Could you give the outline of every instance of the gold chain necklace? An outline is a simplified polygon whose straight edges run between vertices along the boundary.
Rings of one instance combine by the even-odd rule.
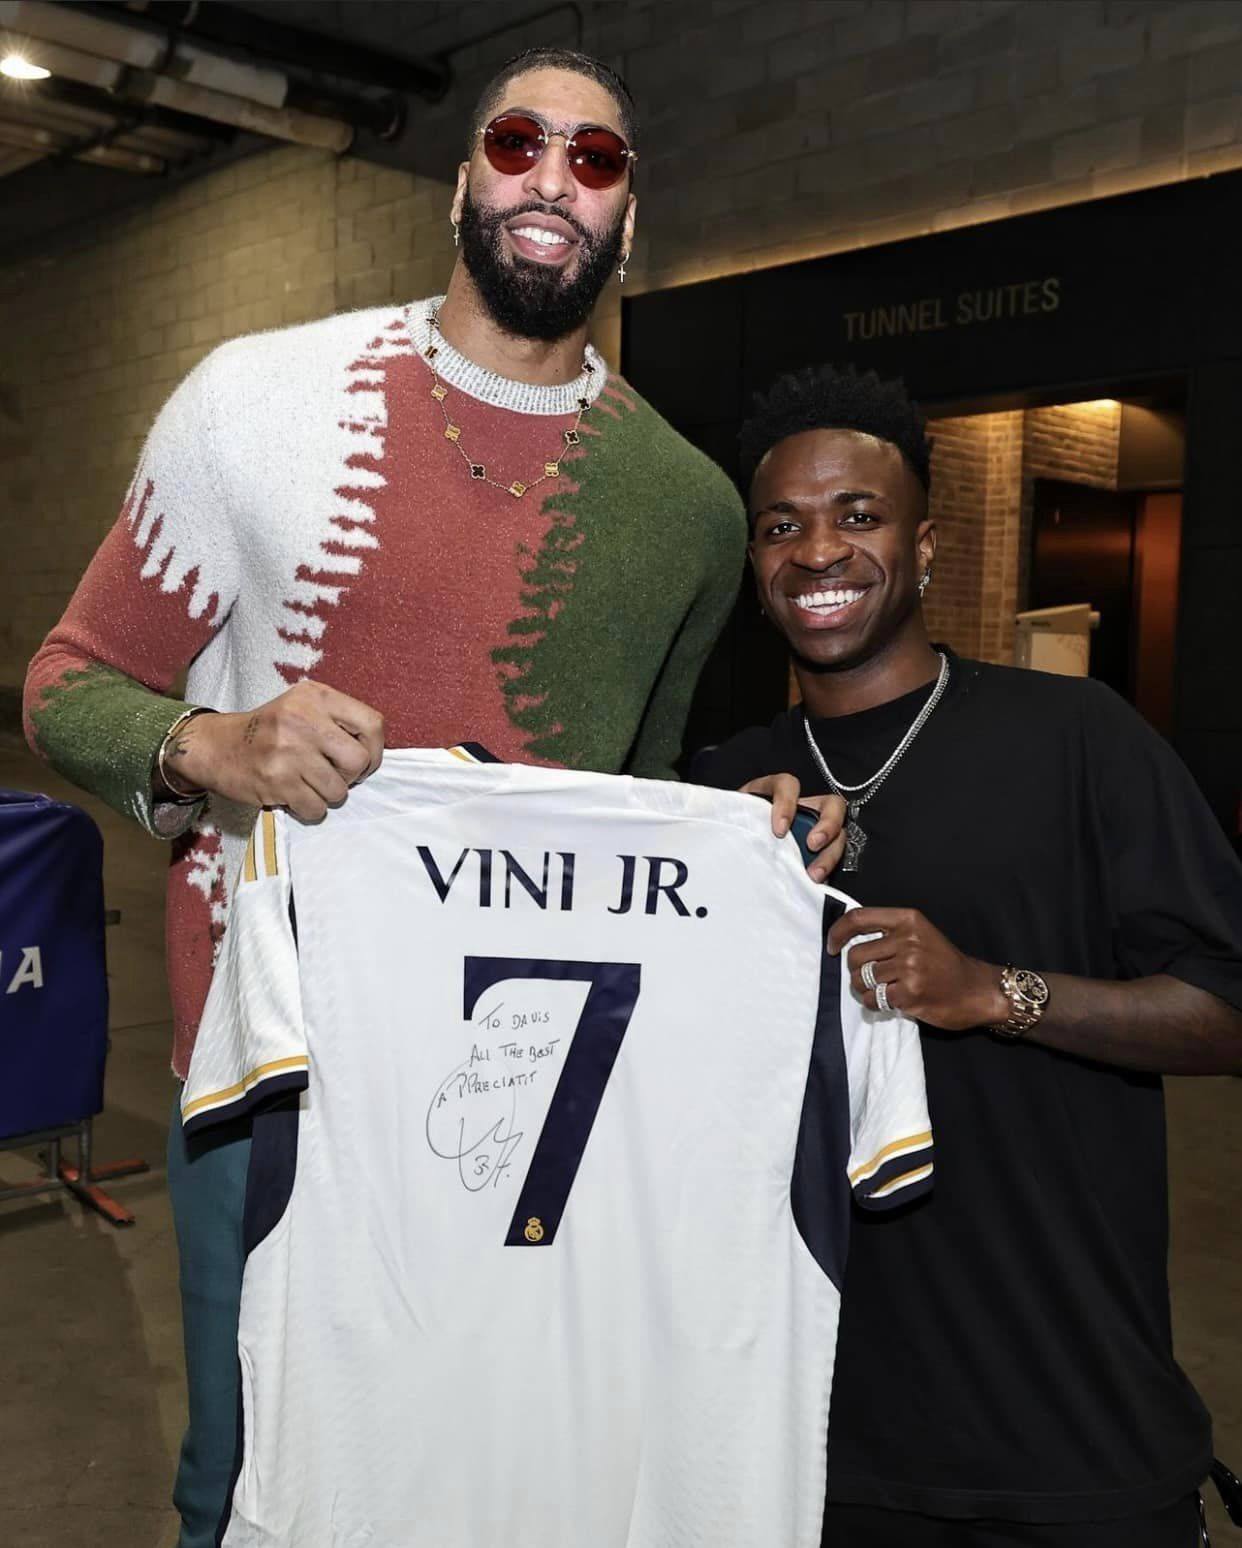
[[[573,427],[561,432],[564,445],[556,459],[544,461],[542,474],[527,483],[517,480],[505,485],[490,477],[485,464],[475,461],[461,443],[461,428],[453,422],[445,401],[449,391],[440,379],[434,363],[440,347],[432,342],[422,352],[434,379],[430,395],[439,403],[445,422],[444,437],[454,445],[467,465],[472,479],[483,482],[515,498],[520,498],[547,480],[559,476],[561,459],[567,451],[579,445],[581,421],[591,402],[587,397],[578,397],[578,410]],[[428,315],[429,326],[438,331],[437,315],[433,312]],[[584,359],[583,368],[585,373],[591,373],[594,368],[588,359]]]

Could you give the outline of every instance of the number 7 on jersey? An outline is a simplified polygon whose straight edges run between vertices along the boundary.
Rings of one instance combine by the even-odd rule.
[[[464,979],[464,1018],[469,1021],[482,994],[500,982],[518,979],[574,980],[591,984],[518,1197],[505,1242],[505,1246],[549,1246],[555,1238],[581,1159],[640,992],[641,970],[638,964],[466,956]]]

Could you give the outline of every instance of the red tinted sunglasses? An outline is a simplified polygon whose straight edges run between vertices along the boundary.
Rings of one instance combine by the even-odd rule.
[[[539,161],[552,137],[564,138],[567,160],[573,176],[582,186],[596,191],[615,187],[638,157],[617,133],[601,126],[584,125],[577,128],[569,135],[550,130],[533,116],[522,113],[507,113],[494,118],[481,132],[484,152],[491,166],[504,175],[524,174]]]

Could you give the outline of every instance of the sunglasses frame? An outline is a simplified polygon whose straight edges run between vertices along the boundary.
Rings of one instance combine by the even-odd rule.
[[[590,192],[604,192],[616,187],[624,178],[627,172],[632,172],[639,153],[631,149],[622,136],[608,126],[587,121],[576,125],[570,133],[552,128],[535,112],[528,110],[509,110],[497,114],[478,131],[477,139],[484,144],[484,153],[486,157],[486,136],[495,124],[509,118],[525,119],[537,125],[542,132],[542,142],[538,157],[531,161],[530,167],[537,166],[553,138],[561,138],[564,142],[569,169],[576,182]],[[620,143],[625,166],[614,182],[594,188],[580,178],[574,168],[572,154],[576,137],[585,130],[602,130],[615,136]],[[489,165],[503,176],[519,176],[521,172],[505,173],[491,163],[489,157]]]

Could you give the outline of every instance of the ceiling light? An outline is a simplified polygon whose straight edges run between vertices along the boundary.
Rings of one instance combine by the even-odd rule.
[[[0,59],[0,74],[16,80],[40,80],[47,79],[51,73],[48,69],[33,63],[20,54],[11,53]]]

